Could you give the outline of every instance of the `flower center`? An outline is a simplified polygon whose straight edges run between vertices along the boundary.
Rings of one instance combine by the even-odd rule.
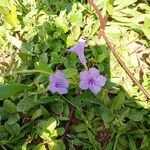
[[[59,88],[63,86],[62,83],[58,82],[56,82],[55,85],[56,88]]]
[[[93,79],[89,79],[88,82],[88,84],[92,84],[91,85],[95,84],[95,81]]]

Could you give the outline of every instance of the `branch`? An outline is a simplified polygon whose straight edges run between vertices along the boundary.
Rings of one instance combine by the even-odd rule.
[[[101,37],[101,35],[109,47],[111,51],[114,55],[117,60],[121,66],[126,72],[128,75],[139,88],[146,96],[149,100],[150,99],[150,95],[149,93],[138,81],[130,71],[123,61],[118,54],[112,44],[107,37],[105,33],[106,19],[102,17],[102,16],[99,10],[98,9],[98,8],[93,1],[94,0],[88,0],[88,2],[94,9],[95,10],[98,17],[100,21],[101,25],[101,27],[99,37]]]
[[[96,5],[92,0],[88,0],[88,1],[90,4],[91,5],[92,5],[94,9],[96,12],[96,13],[98,16],[100,23],[100,28],[104,30],[106,25],[106,19],[104,18],[103,17],[99,11],[98,7]]]
[[[75,110],[75,107],[73,106],[72,105],[71,110],[69,115],[69,119],[66,124],[65,128],[65,132],[62,136],[61,138],[64,142],[66,137],[71,124],[71,122],[73,118]]]

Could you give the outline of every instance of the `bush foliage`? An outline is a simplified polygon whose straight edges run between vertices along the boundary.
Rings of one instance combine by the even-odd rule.
[[[0,3],[0,102],[0,149],[9,150],[63,150],[67,149],[72,150],[78,149],[89,150],[148,150],[150,146],[150,111],[150,102],[131,80],[114,57],[103,39],[98,39],[99,22],[93,9],[86,0],[1,0]],[[108,14],[108,20],[106,28],[106,34],[128,67],[143,86],[150,91],[150,73],[149,69],[150,61],[150,8],[148,0],[126,0],[122,1],[118,0],[94,0],[94,1],[103,15]],[[88,90],[84,91],[79,88],[79,73],[84,70],[84,66],[80,62],[76,54],[68,52],[68,49],[76,44],[80,38],[85,39],[87,42],[85,49],[85,53],[88,68],[93,67],[99,69],[101,74],[107,77],[107,83],[97,95]],[[48,90],[49,82],[48,77],[54,73],[58,69],[63,71],[70,84],[67,94],[63,95],[57,93],[53,94]]]

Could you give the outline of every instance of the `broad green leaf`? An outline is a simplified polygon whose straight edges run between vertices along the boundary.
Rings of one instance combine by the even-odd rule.
[[[120,91],[120,93],[113,99],[112,103],[111,110],[117,110],[121,109],[121,106],[122,108],[125,100],[125,98],[124,94]]]
[[[114,9],[112,4],[108,1],[107,3],[106,1],[106,8],[109,14],[109,15],[113,15],[113,13]]]
[[[42,53],[39,57],[39,63],[45,64],[45,66],[48,62],[48,54],[46,53]]]
[[[42,115],[42,109],[40,108],[36,110],[32,115],[31,121],[32,120],[33,121]]]
[[[35,65],[35,69],[37,70],[41,70],[40,71],[44,73],[42,74],[49,75],[53,73],[53,72],[50,67],[49,67],[45,64],[44,64],[41,62],[37,62],[33,65]]]
[[[91,32],[89,36],[90,38],[96,33],[97,33],[98,30],[100,26],[99,21],[100,20],[96,20],[92,28]]]
[[[131,109],[128,117],[134,121],[138,122],[141,121],[142,121],[143,117],[143,112],[133,109]]]
[[[6,138],[7,138],[7,137],[9,134],[7,130],[6,130],[4,126],[0,125],[0,134],[1,132],[0,136],[0,140],[2,140]]]
[[[87,113],[87,118],[89,121],[90,123],[94,118],[94,108],[93,107],[89,108],[88,112],[90,113]]]
[[[14,95],[25,90],[31,89],[31,87],[30,86],[18,83],[14,83],[12,84],[5,84],[0,86],[0,99],[3,98],[11,97],[12,96],[16,96]]]
[[[82,15],[82,12],[80,11],[76,11],[78,12],[70,13],[68,16],[68,18],[72,25],[75,26],[80,25],[82,22],[82,17],[83,19]]]
[[[9,5],[10,5],[9,9],[3,8],[5,7],[0,6],[0,12],[3,14],[5,21],[14,27],[18,27],[17,26],[19,22],[17,18],[17,14],[16,7],[14,4],[14,0],[10,0],[9,3],[10,1]]]
[[[62,57],[55,52],[52,52],[51,55],[51,63],[55,64],[62,63],[64,61],[63,57]]]
[[[13,114],[17,112],[17,111],[16,107],[14,103],[8,100],[4,100],[4,105],[5,111],[9,113],[9,114]]]
[[[25,112],[32,108],[34,105],[35,107],[34,100],[33,101],[34,97],[32,96],[29,97],[21,100],[20,100],[18,104],[17,105],[17,111],[21,112]]]
[[[62,136],[64,134],[65,130],[65,129],[61,127],[56,129],[57,135],[58,136]]]
[[[48,142],[48,146],[49,150],[65,150],[66,148],[62,140],[56,140],[54,141],[53,141],[49,143]]]
[[[26,98],[21,100],[17,105],[17,110],[20,112],[26,112],[33,107],[37,105],[50,103],[54,101],[60,101],[58,100],[62,101],[61,100],[59,97],[51,96],[52,97],[48,96],[43,96],[37,99],[36,95],[34,98],[34,96],[30,96]]]
[[[45,128],[49,131],[52,132],[53,132],[53,131],[56,127],[57,123],[55,119],[56,118],[51,118],[53,117],[50,118],[45,122],[44,127]]]
[[[142,29],[147,38],[150,40],[150,18],[145,18],[143,28]]]
[[[53,104],[52,102],[51,109],[51,110],[57,114],[61,114],[63,111],[63,103],[61,102],[54,102]]]
[[[105,52],[107,51],[103,51],[103,53],[98,56],[98,60],[96,60],[100,63],[104,62],[102,61],[109,55]]]
[[[78,140],[79,139],[88,139],[87,133],[83,132],[79,133],[76,134]]]
[[[41,143],[39,144],[32,149],[33,150],[46,150],[46,148],[44,144]]]
[[[8,118],[9,114],[10,113],[7,113],[4,107],[0,107],[0,115],[1,119],[5,119]]]
[[[115,1],[116,0],[108,0],[110,4],[112,4],[113,5]]]
[[[14,115],[9,115],[9,117],[7,121],[7,123],[11,125],[17,122],[20,118],[19,114],[12,114]]]
[[[72,30],[72,35],[74,39],[74,40],[78,40],[79,37],[81,33],[80,28],[80,26],[75,26]]]
[[[73,78],[73,77],[78,75],[78,73],[77,69],[72,68],[68,68],[62,71],[65,73],[66,78]]]
[[[8,1],[6,0],[1,0],[0,2],[0,6],[6,7],[4,6],[6,6]]]
[[[87,130],[87,133],[89,140],[93,146],[95,150],[100,150],[101,148],[100,149],[100,144],[96,141],[94,136],[91,131]]]
[[[68,34],[66,41],[67,45],[67,49],[68,48],[74,45],[75,43],[74,37],[71,33],[69,36]]]
[[[81,123],[78,125],[73,126],[73,130],[76,132],[83,132],[87,130],[88,128],[86,124],[85,123]]]
[[[130,150],[137,150],[136,145],[134,139],[130,136],[128,136],[129,140],[129,146]]]
[[[63,30],[64,34],[65,33],[68,31],[68,27],[64,20],[65,19],[63,19],[60,17],[59,17],[55,19],[56,26],[58,27],[59,30],[59,28]]]
[[[102,114],[102,118],[104,121],[105,122],[111,122],[114,118],[114,116],[109,109],[105,109]]]
[[[5,126],[6,130],[11,134],[14,135],[18,134],[20,131],[20,125],[18,123],[10,124],[9,125],[6,121]]]
[[[129,0],[121,1],[120,3],[120,0],[115,0],[114,5],[118,5],[119,6],[115,7],[115,10],[119,10],[130,5],[135,3],[137,0],[133,0],[127,1]]]

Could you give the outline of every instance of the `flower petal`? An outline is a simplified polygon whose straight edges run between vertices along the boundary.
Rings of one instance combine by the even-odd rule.
[[[77,44],[69,49],[68,50],[68,51],[73,52],[75,52],[78,56],[80,60],[80,61],[84,66],[86,63],[86,59],[84,54],[84,50],[86,42],[85,40],[81,39],[80,39],[78,44]]]
[[[91,78],[96,77],[100,75],[100,71],[98,69],[94,68],[90,68],[89,71],[90,78],[91,77],[93,77]]]
[[[57,70],[55,74],[55,77],[60,78],[65,78],[65,77],[64,73],[60,70]]]
[[[79,86],[81,89],[86,90],[89,88],[88,82],[84,81],[80,81]]]
[[[55,76],[54,74],[50,76],[49,79],[50,82],[55,82],[56,77]]]
[[[50,83],[49,90],[53,93],[57,92],[61,94],[64,94],[68,92],[67,89],[69,86],[69,82],[65,77],[64,73],[62,71],[58,70],[57,72],[56,70],[56,73],[50,76],[49,79]]]
[[[90,84],[89,89],[95,94],[97,94],[101,89],[101,87],[95,84],[91,85]]]
[[[64,79],[63,82],[65,88],[68,88],[70,83],[69,82],[68,80]]]
[[[101,87],[105,85],[106,81],[107,80],[105,76],[101,75],[96,79],[96,83],[101,86]]]
[[[78,44],[74,46],[69,49],[67,50],[71,52],[76,52],[78,49]]]
[[[82,71],[84,72],[80,72],[80,80],[87,80],[87,78],[88,72],[86,71]]]
[[[53,85],[51,85],[47,88],[53,93],[57,92],[57,88]]]
[[[59,88],[58,91],[59,94],[64,94],[68,93],[68,92],[67,88]]]

